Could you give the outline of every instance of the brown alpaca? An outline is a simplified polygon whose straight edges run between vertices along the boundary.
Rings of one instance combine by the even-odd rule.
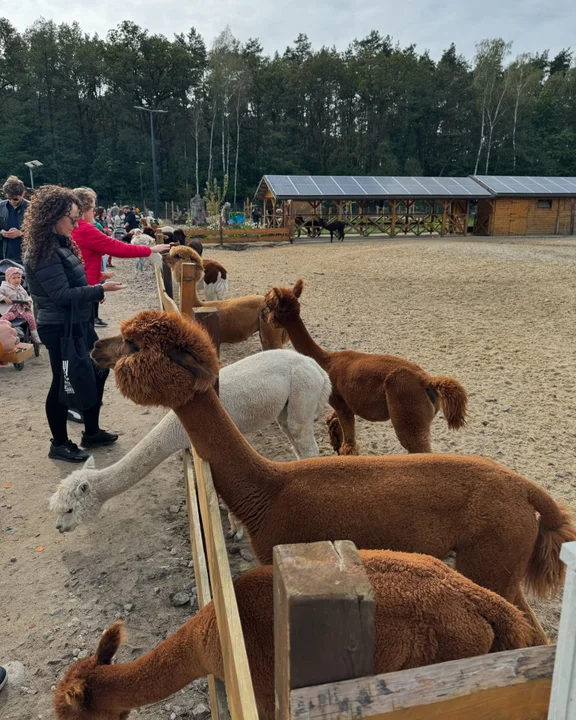
[[[303,290],[303,281],[298,279],[293,290],[286,288],[274,288],[266,294],[264,315],[274,328],[285,328],[296,351],[314,358],[329,375],[333,388],[330,403],[335,412],[328,417],[327,422],[333,449],[343,455],[357,455],[358,451],[355,436],[355,415],[372,422],[391,420],[399,442],[410,453],[431,452],[430,425],[441,406],[450,429],[458,429],[464,425],[467,405],[467,393],[460,383],[451,377],[431,376],[416,364],[396,356],[370,354],[353,351],[329,352],[318,345],[312,338],[300,317],[300,305],[298,300]]]
[[[570,523],[570,515],[545,490],[514,472],[482,457],[444,454],[414,454],[377,457],[338,456],[286,462],[271,462],[255,452],[229,418],[212,387],[218,368],[218,358],[204,329],[184,316],[148,310],[121,324],[121,337],[98,340],[91,355],[103,367],[114,368],[117,384],[122,394],[139,404],[168,406],[175,411],[200,457],[210,463],[216,488],[229,509],[247,529],[256,555],[262,564],[271,563],[274,545],[347,538],[363,549],[387,549],[422,553],[441,558],[455,550],[457,571],[519,606],[531,617],[543,643],[547,640],[523,596],[520,584],[523,579],[541,596],[554,595],[562,585],[565,569],[559,557],[561,543],[576,539],[576,529]]]
[[[435,559],[421,555],[383,551],[360,551],[376,601],[374,666],[376,673],[384,673],[480,655],[493,651],[517,649],[532,644],[532,630],[519,611],[497,595],[476,585]],[[212,602],[152,651],[137,660],[122,664],[110,664],[123,638],[122,622],[116,622],[103,634],[95,655],[77,662],[57,685],[55,696],[56,717],[60,720],[121,720],[131,709],[164,700],[194,680],[211,674],[224,679],[223,665],[214,608]],[[246,573],[234,582],[260,720],[274,720],[274,668],[273,571],[271,566],[262,566]]]
[[[191,263],[195,268],[196,273],[193,283],[192,307],[213,307],[219,309],[220,342],[232,344],[242,342],[258,332],[263,350],[281,348],[288,340],[286,333],[281,329],[274,329],[260,317],[265,298],[261,295],[251,295],[223,300],[208,301],[204,302],[199,299],[196,290],[196,283],[202,278],[203,262],[199,254],[190,247],[177,245],[171,248],[169,254],[165,257],[165,261],[169,266],[176,281],[180,283],[182,263]]]
[[[214,284],[218,278],[218,273],[220,273],[223,279],[227,279],[227,271],[221,263],[213,260],[204,258],[202,260],[202,264],[204,272],[204,282],[207,284]]]

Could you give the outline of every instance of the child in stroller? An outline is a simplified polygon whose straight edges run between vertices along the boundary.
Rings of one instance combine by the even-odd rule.
[[[8,261],[3,261],[0,267],[0,275],[5,278],[0,285],[0,303],[9,306],[7,311],[2,315],[3,319],[11,322],[12,326],[21,332],[25,342],[29,337],[34,344],[35,350],[39,349],[41,342],[37,330],[36,321],[32,312],[31,298],[22,284],[24,275],[22,265]]]

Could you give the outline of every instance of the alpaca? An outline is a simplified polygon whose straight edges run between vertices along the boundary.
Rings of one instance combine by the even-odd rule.
[[[331,390],[329,378],[316,362],[291,350],[284,349],[267,351],[245,358],[220,370],[220,401],[238,428],[244,434],[258,431],[277,420],[288,439],[297,458],[312,457],[320,454],[314,435],[314,419],[327,405]],[[173,453],[189,447],[189,438],[175,414],[171,411],[124,457],[109,467],[101,469],[95,469],[93,457],[80,469],[74,471],[60,484],[50,500],[50,509],[58,513],[56,527],[61,533],[73,530],[80,524],[96,518],[105,502],[136,484]],[[243,531],[230,517],[231,531],[239,541],[242,537]]]
[[[281,329],[274,329],[259,316],[264,304],[264,295],[252,295],[224,300],[203,302],[198,298],[195,285],[202,277],[203,267],[201,258],[192,248],[185,246],[173,246],[164,259],[171,269],[174,279],[179,283],[181,276],[181,267],[183,263],[190,263],[197,269],[194,279],[192,307],[213,307],[219,310],[220,342],[234,344],[246,340],[255,333],[259,333],[262,350],[281,348],[287,341],[287,334]]]
[[[374,664],[375,673],[385,673],[480,655],[492,651],[518,649],[532,644],[532,631],[520,612],[497,595],[476,585],[435,559],[422,555],[384,551],[359,551],[374,593],[376,602]],[[103,633],[95,655],[76,662],[56,686],[54,706],[58,720],[80,720],[84,718],[119,720],[127,717],[131,709],[164,700],[196,679],[211,674],[223,679],[224,671],[214,607],[211,602],[148,654],[130,662],[112,665],[112,660],[123,639],[123,623],[119,620]],[[242,575],[234,584],[260,720],[274,720],[274,659],[273,570],[271,566],[261,566]]]
[[[286,288],[274,288],[266,294],[266,307],[262,314],[272,326],[286,330],[295,349],[315,359],[329,374],[333,387],[330,403],[334,410],[327,420],[332,446],[340,455],[357,455],[358,451],[355,436],[355,414],[371,422],[390,420],[400,443],[410,453],[431,452],[430,425],[441,406],[450,429],[458,429],[465,424],[467,393],[460,383],[451,377],[431,376],[416,364],[395,356],[370,354],[353,351],[329,352],[318,345],[312,338],[300,317],[300,305],[298,300],[303,290],[303,281],[298,279],[293,290]]]
[[[162,405],[174,409],[199,456],[210,464],[216,489],[228,507],[248,531],[256,558],[263,564],[271,564],[274,545],[347,538],[363,549],[387,549],[423,553],[443,559],[451,550],[456,552],[456,569],[476,583],[494,591],[522,609],[529,616],[542,643],[547,638],[523,596],[520,583],[524,581],[540,596],[554,595],[562,586],[565,570],[559,556],[561,543],[576,539],[576,528],[571,524],[570,513],[539,486],[488,459],[472,456],[427,453],[374,457],[337,456],[280,463],[267,460],[254,451],[225,412],[212,386],[218,370],[218,357],[204,328],[181,315],[149,310],[121,323],[121,336],[99,340],[91,353],[95,363],[114,368],[117,386],[122,394],[140,405]]]
[[[202,259],[202,266],[204,271],[204,275],[196,284],[197,290],[204,290],[205,294],[207,300],[223,300],[228,290],[228,286],[227,271],[221,263],[210,259]],[[187,242],[180,241],[180,245],[187,245],[198,253],[201,257],[203,253],[203,246],[201,242],[195,238]]]
[[[343,243],[345,235],[344,231],[346,226],[344,222],[334,219],[328,222],[324,218],[320,218],[319,222],[322,228],[327,229],[330,233],[330,241],[332,244],[334,235],[336,233],[338,239]]]

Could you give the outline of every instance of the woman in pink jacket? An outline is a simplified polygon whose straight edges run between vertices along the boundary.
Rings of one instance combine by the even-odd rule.
[[[159,253],[169,250],[170,246],[166,244],[161,244],[151,247],[144,245],[132,245],[113,238],[100,231],[94,224],[94,215],[96,207],[96,194],[92,189],[85,187],[80,187],[72,190],[78,200],[81,214],[81,218],[72,233],[72,237],[80,249],[89,285],[98,285],[102,279],[102,259],[104,255],[121,258],[130,258],[147,257],[152,253]],[[96,303],[95,312],[95,319],[98,318],[98,308]],[[106,326],[104,322],[100,320],[97,324],[101,326]]]

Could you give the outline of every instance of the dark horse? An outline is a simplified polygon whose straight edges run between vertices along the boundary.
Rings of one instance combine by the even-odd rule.
[[[327,229],[330,233],[330,242],[333,242],[334,233],[336,233],[338,239],[343,243],[345,235],[344,231],[345,227],[345,223],[338,220],[334,220],[327,222],[324,218],[320,218],[319,221],[322,228]]]
[[[306,230],[308,235],[311,237],[319,237],[322,227],[322,222],[321,218],[312,218],[306,221],[305,222],[303,216],[295,216],[294,223],[298,231],[297,236],[300,237],[302,229]]]

